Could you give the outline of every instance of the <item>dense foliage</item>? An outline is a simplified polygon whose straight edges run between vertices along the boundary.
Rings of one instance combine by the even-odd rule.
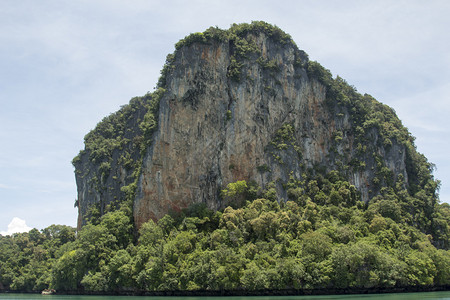
[[[65,252],[65,245],[69,244],[75,240],[75,229],[68,226],[60,225],[52,225],[40,231],[34,228],[27,233],[18,233],[11,236],[0,236],[0,290],[7,289],[21,291],[39,291],[48,287],[51,281],[51,271],[52,267]]]
[[[356,288],[450,285],[450,252],[448,248],[448,230],[450,222],[450,208],[448,204],[436,205],[431,222],[439,224],[447,242],[442,250],[432,245],[433,237],[408,224],[412,217],[389,193],[365,205],[358,200],[355,187],[340,178],[336,172],[330,172],[326,177],[312,179],[307,182],[299,182],[293,179],[288,184],[288,202],[278,203],[275,199],[274,189],[258,190],[254,184],[241,181],[230,184],[223,192],[224,197],[236,198],[233,206],[217,212],[210,211],[202,204],[196,204],[180,213],[166,215],[156,223],[151,220],[141,226],[138,237],[134,238],[131,211],[126,205],[101,217],[98,223],[85,225],[75,238],[73,229],[63,226],[52,226],[40,232],[36,230],[0,239],[0,281],[4,288],[14,290],[38,290],[48,287],[61,291],[105,292],[187,290],[231,290]]]
[[[368,94],[361,95],[341,77],[333,78],[330,71],[313,61],[309,61],[307,71],[310,78],[319,80],[326,88],[326,101],[329,109],[338,117],[347,113],[351,116],[352,126],[349,133],[355,137],[356,151],[347,153],[348,158],[336,157],[336,161],[351,161],[346,165],[337,165],[337,169],[341,174],[348,175],[348,170],[364,170],[367,162],[373,162],[376,175],[373,179],[374,188],[369,192],[370,199],[379,197],[381,193],[384,198],[396,203],[409,214],[408,222],[426,233],[435,233],[436,227],[440,225],[432,221],[438,199],[439,181],[434,179],[433,173],[434,165],[428,161],[426,157],[417,151],[414,142],[414,138],[403,125],[393,109],[386,105],[381,103]],[[403,174],[396,175],[386,166],[380,153],[380,149],[387,152],[395,145],[399,146],[398,151],[405,151],[406,179]],[[336,141],[342,141],[342,132],[336,132]],[[448,247],[448,240],[443,239],[440,243],[445,243]],[[376,143],[372,142],[375,137]]]

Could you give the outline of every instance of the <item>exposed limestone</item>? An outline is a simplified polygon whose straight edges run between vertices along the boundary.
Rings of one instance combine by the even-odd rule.
[[[394,180],[401,173],[407,180],[405,148],[394,140],[387,147],[378,141],[380,133],[375,129],[367,132],[366,152],[359,149],[351,112],[344,106],[327,103],[327,90],[324,84],[307,73],[308,57],[292,43],[280,43],[263,32],[246,34],[246,40],[255,44],[258,50],[248,54],[246,58],[240,60],[240,80],[230,77],[230,71],[235,50],[232,43],[213,40],[207,43],[196,42],[182,47],[176,51],[172,67],[167,74],[165,92],[159,102],[158,125],[153,135],[153,142],[144,153],[134,201],[133,211],[137,227],[150,219],[159,219],[170,210],[179,210],[193,203],[203,202],[213,209],[220,209],[225,205],[219,193],[228,183],[240,180],[254,181],[262,187],[271,182],[275,182],[280,202],[287,197],[283,186],[291,175],[299,180],[307,169],[321,169],[325,172],[336,170],[342,171],[361,194],[361,200],[366,202],[377,193],[377,186],[373,182],[379,168],[373,155],[379,155],[387,168],[392,171]],[[89,176],[77,176],[80,217],[87,215],[87,208],[95,202],[109,203],[118,197],[119,186],[129,184],[126,180],[119,180],[116,188],[107,178],[101,193],[89,188]],[[130,175],[113,164],[111,174],[121,174],[122,179]],[[348,167],[355,157],[365,163],[358,167]],[[86,168],[89,164],[84,157],[80,169]]]

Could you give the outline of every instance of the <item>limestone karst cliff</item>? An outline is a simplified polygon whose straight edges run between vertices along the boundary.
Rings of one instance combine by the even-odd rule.
[[[361,95],[341,78],[332,78],[330,72],[315,62],[309,61],[307,54],[300,50],[288,35],[278,28],[263,22],[235,25],[228,30],[211,28],[204,32],[190,35],[176,45],[176,51],[168,56],[156,92],[132,100],[118,112],[104,119],[85,139],[86,148],[73,160],[78,190],[79,228],[90,218],[101,215],[108,209],[126,201],[132,204],[136,227],[150,219],[159,219],[170,210],[179,210],[193,203],[204,202],[209,208],[219,209],[227,205],[220,192],[229,183],[244,179],[262,188],[274,186],[279,202],[287,199],[286,183],[290,180],[303,180],[309,174],[327,174],[334,170],[354,185],[355,197],[365,203],[379,194],[384,187],[401,187],[413,195],[419,188],[426,191],[428,199],[435,199],[436,183],[431,174],[431,166],[423,155],[416,152],[412,137],[391,109],[367,95]]]

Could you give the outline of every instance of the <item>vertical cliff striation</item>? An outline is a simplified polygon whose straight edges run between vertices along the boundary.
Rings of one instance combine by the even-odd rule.
[[[315,62],[311,62],[303,51],[299,50],[289,36],[278,28],[263,22],[234,25],[228,30],[211,28],[202,33],[192,34],[177,44],[175,53],[168,56],[156,92],[133,100],[118,112],[104,119],[85,139],[86,147],[74,160],[78,190],[79,226],[108,209],[125,202],[132,204],[136,227],[150,219],[159,219],[170,210],[179,210],[193,203],[206,203],[211,209],[221,209],[227,204],[219,192],[229,183],[243,179],[263,187],[271,186],[275,188],[279,202],[287,199],[286,183],[290,180],[302,180],[312,176],[324,176],[333,171],[353,184],[360,200],[366,202],[378,195],[386,187],[406,189],[411,195],[425,188],[427,200],[435,201],[436,183],[431,174],[431,166],[423,155],[416,152],[411,135],[402,125],[392,109],[380,103],[368,95],[361,95],[341,78],[332,78],[330,72]]]

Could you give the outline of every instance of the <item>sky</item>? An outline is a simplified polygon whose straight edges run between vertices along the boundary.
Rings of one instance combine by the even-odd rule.
[[[71,161],[84,146],[83,138],[104,117],[117,110],[135,96],[141,96],[154,89],[166,56],[174,51],[174,43],[191,33],[203,31],[213,25],[227,30],[231,24],[262,20],[275,25],[291,35],[298,46],[335,75],[341,76],[361,93],[371,94],[379,101],[394,108],[402,122],[416,138],[417,149],[436,165],[435,177],[441,181],[440,202],[450,202],[450,33],[450,1],[424,0],[360,0],[356,1],[310,0],[285,1],[207,0],[173,1],[141,0],[0,0],[0,235],[35,228],[42,229],[52,224],[76,226],[77,212],[73,205],[77,196],[74,172]]]

